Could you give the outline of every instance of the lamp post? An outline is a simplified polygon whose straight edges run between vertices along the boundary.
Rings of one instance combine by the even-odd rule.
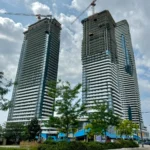
[[[139,109],[138,111],[139,121],[140,132],[141,138],[141,142],[143,148],[144,146],[143,139],[142,130],[141,121],[141,117],[142,111],[140,115],[140,113]]]
[[[141,116],[139,111],[139,119],[140,131],[141,137],[142,147],[144,147],[144,144],[142,132],[141,120]],[[144,113],[150,113],[150,112],[141,112],[141,114]]]
[[[139,123],[140,129],[141,139],[142,147],[144,147],[143,139],[142,130],[141,122],[141,118],[139,118]],[[139,117],[140,117],[140,116],[139,115]]]

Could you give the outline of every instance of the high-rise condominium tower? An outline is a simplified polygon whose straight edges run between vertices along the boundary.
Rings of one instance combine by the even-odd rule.
[[[16,78],[17,85],[14,88],[12,98],[12,103],[13,105],[9,112],[8,121],[23,122],[29,121],[32,117],[43,118],[48,116],[53,113],[53,104],[54,100],[48,96],[48,87],[47,83],[52,80],[55,81],[57,80],[57,75],[59,55],[60,36],[60,32],[61,28],[60,23],[55,19],[51,19],[45,18],[29,26],[27,31],[24,34],[24,39],[21,52],[17,73]]]
[[[139,123],[139,121],[142,121],[141,112],[141,108],[139,92],[138,84],[137,79],[136,69],[134,55],[132,46],[130,33],[129,28],[129,26],[126,20],[124,20],[116,23],[115,34],[117,44],[118,62],[119,87],[120,91],[120,95],[122,103],[123,112],[123,118],[130,118],[128,119],[135,121],[133,122]]]
[[[126,119],[131,119],[135,122],[139,123],[139,118],[141,115],[141,110],[138,85],[137,80],[137,76],[136,72],[134,56],[132,47],[130,34],[129,27],[127,21],[121,21],[116,24],[108,10],[95,14],[83,20],[82,19],[83,29],[82,56],[83,73],[82,77],[83,87],[83,95],[82,93],[83,101],[88,108],[92,105],[94,100],[98,100],[102,102],[108,103],[110,108],[114,109],[114,113],[119,115]]]
[[[122,116],[122,107],[119,90],[118,73],[118,65],[117,50],[115,36],[115,26],[116,24],[111,15],[108,11],[103,11],[87,18],[83,20],[82,19],[83,29],[82,54],[83,74],[82,79],[83,89],[83,93],[82,98],[87,107],[91,106],[95,100],[99,100],[99,102],[104,102],[109,104],[109,107],[113,109],[115,114]]]

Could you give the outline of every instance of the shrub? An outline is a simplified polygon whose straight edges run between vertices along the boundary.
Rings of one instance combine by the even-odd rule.
[[[87,148],[87,150],[104,150],[105,146],[104,148],[104,143],[94,142],[87,142],[89,143],[85,143],[85,144]]]
[[[20,147],[26,149],[28,148],[33,150],[37,150],[37,149],[39,145],[40,144],[35,141],[30,142],[26,141],[22,141],[21,143],[20,141]]]
[[[57,145],[56,144],[58,143],[52,140],[53,139],[49,139],[43,142],[43,144]]]
[[[50,142],[48,144],[43,144],[38,147],[38,150],[58,150],[59,149],[59,150],[68,150],[68,144],[66,142],[57,142],[56,144],[55,142]],[[46,142],[47,143],[47,142]]]
[[[38,150],[59,150],[57,149],[62,150],[87,150],[85,144],[81,142],[66,142],[62,141],[64,142],[56,142],[58,143],[54,142],[50,142],[49,144],[43,144],[38,147]]]
[[[122,143],[115,143],[117,142],[111,143],[112,142],[108,143],[104,143],[105,150],[106,149],[110,149],[123,148],[121,144]]]
[[[91,142],[81,142],[77,141],[71,142],[64,142],[66,141],[60,142],[55,142],[49,141],[48,143],[48,141],[38,147],[38,150],[103,150],[110,149],[123,148],[127,148],[138,147],[138,144],[135,142],[131,140],[130,141],[124,140],[119,140],[113,143],[107,143]]]
[[[131,140],[119,140],[115,143],[120,143],[121,144],[123,148],[130,148],[139,147],[139,146],[135,141]]]
[[[83,143],[81,142],[77,142],[76,141],[68,143],[69,147],[69,150],[87,150],[86,147],[87,146]]]

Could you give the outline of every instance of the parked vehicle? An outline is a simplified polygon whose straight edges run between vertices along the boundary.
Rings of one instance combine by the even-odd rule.
[[[144,142],[145,145],[150,145],[150,141],[145,141],[147,142]]]

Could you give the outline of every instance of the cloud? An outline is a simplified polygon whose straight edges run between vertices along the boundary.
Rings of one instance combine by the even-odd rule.
[[[12,20],[12,19],[0,17],[0,52],[0,67],[2,72],[3,70],[5,74],[8,78],[12,78],[14,80],[18,63],[19,55],[20,55],[21,47],[23,39],[23,33],[24,29],[21,23],[17,23]]]
[[[139,53],[142,55],[138,57],[137,55],[136,60],[136,66],[139,67],[145,67],[150,68],[150,61],[148,57],[148,55],[147,57],[145,53]]]
[[[39,2],[34,2],[30,5],[32,6],[30,7],[34,14],[41,14],[45,15],[52,14],[49,7],[46,5]]]
[[[72,0],[71,6],[69,6],[78,10],[78,11],[82,11],[83,10],[87,7],[88,7],[88,4],[89,6],[92,1],[90,0],[83,1],[79,0]]]
[[[6,10],[4,9],[0,9],[0,13],[3,13],[1,14],[6,13]]]
[[[139,85],[141,94],[144,95],[147,93],[149,93],[150,89],[150,80],[147,79],[139,78]]]
[[[82,32],[82,26],[79,21],[78,21],[72,25],[71,26],[71,22],[75,19],[75,16],[71,15],[72,16],[68,16],[62,13],[60,15],[56,16],[57,20],[59,20],[62,25],[61,38],[60,51],[59,68],[58,73],[58,77],[62,79],[63,80],[71,82],[73,85],[79,82],[81,82],[82,73],[81,64],[81,50]]]
[[[57,7],[56,3],[53,3],[52,5],[53,7]]]
[[[8,116],[8,111],[0,111],[1,118],[0,121],[0,125],[3,125],[5,123],[4,120],[5,122]]]
[[[139,75],[143,75],[145,72],[145,70],[141,68],[137,68],[137,74]]]

